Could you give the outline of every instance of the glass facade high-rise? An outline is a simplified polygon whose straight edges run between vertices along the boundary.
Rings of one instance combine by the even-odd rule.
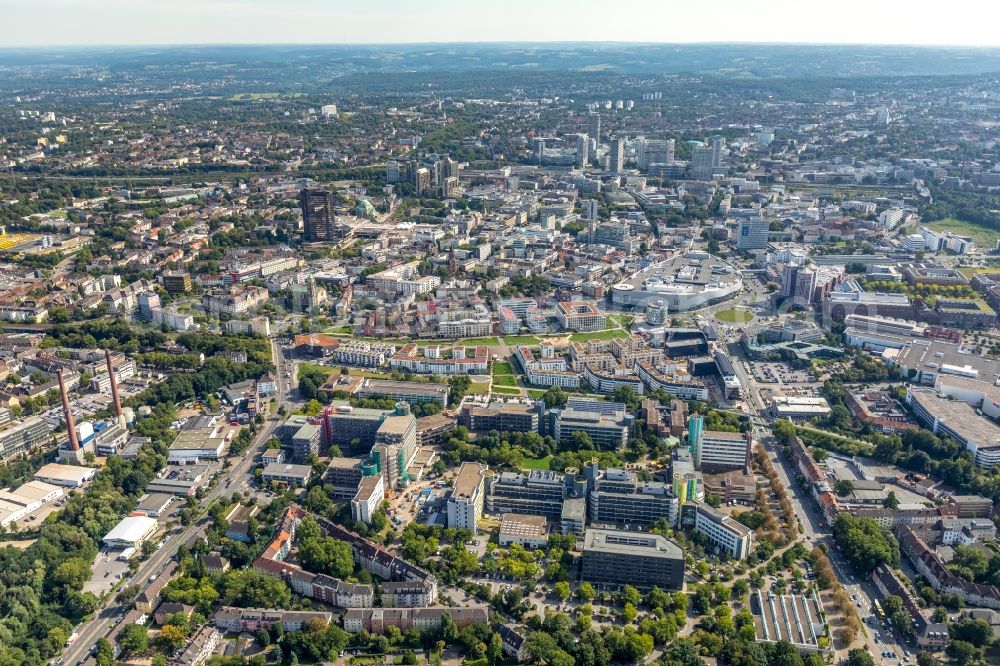
[[[304,189],[300,193],[300,203],[303,220],[303,239],[310,242],[333,240],[335,236],[335,218],[333,212],[333,197],[329,191]]]
[[[688,431],[689,451],[691,452],[695,468],[700,467],[701,451],[702,440],[704,429],[704,418],[699,415],[693,415],[689,418],[688,427]]]

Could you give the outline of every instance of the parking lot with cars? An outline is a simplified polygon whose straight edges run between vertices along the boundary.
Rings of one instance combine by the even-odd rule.
[[[779,361],[752,361],[751,365],[755,378],[762,383],[795,384],[807,384],[817,382],[816,378],[811,369],[796,369],[787,363]]]

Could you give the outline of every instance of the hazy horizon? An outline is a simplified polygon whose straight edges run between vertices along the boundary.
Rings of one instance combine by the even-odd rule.
[[[493,41],[422,41],[400,42],[196,42],[128,43],[60,43],[29,45],[0,45],[0,51],[29,50],[90,49],[135,49],[158,48],[213,47],[315,47],[319,48],[340,47],[354,48],[448,46],[523,46],[527,47],[596,46],[611,48],[618,46],[632,47],[637,46],[742,46],[847,47],[853,46],[866,47],[991,50],[1000,49],[1000,44],[931,44],[884,42],[805,42],[783,41],[746,41],[726,40],[681,42],[677,41],[601,41],[559,40],[537,41],[513,40],[497,40]]]
[[[444,44],[547,44],[570,43],[639,44],[747,44],[925,46],[989,48],[1000,46],[1000,5],[984,6],[983,0],[954,0],[945,8],[929,0],[844,0],[837,4],[771,0],[766,8],[739,0],[718,0],[710,5],[642,0],[619,0],[609,12],[608,5],[566,0],[511,0],[502,4],[481,4],[450,0],[433,0],[420,4],[394,0],[371,0],[362,4],[343,0],[300,0],[291,4],[267,0],[173,0],[167,4],[150,0],[36,0],[0,0],[0,48],[269,45],[360,46]]]

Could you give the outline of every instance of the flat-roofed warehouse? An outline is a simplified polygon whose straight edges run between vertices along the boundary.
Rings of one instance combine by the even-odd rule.
[[[175,498],[174,494],[159,492],[146,495],[140,499],[136,507],[136,512],[140,512],[150,517],[158,517],[164,513]]]
[[[54,463],[43,465],[34,475],[35,480],[67,487],[81,487],[84,483],[93,479],[98,471],[94,468]]]
[[[24,504],[29,512],[34,510],[46,503],[59,499],[64,494],[60,487],[40,481],[30,481],[13,490],[6,490],[0,491],[0,497],[6,500]]]
[[[942,398],[932,389],[910,389],[907,394],[906,400],[918,420],[935,433],[947,435],[973,453],[975,465],[988,469],[1000,464],[1000,428],[993,422],[977,414],[973,408],[964,402]]]
[[[953,375],[981,380],[993,384],[1000,375],[1000,360],[966,353],[960,344],[929,338],[918,338],[912,340],[899,349],[886,349],[882,354],[883,360],[900,367],[904,376],[909,376],[911,382],[932,386],[940,375]]]
[[[787,418],[793,420],[810,418],[829,415],[831,409],[826,399],[821,397],[775,396],[772,400],[771,409],[772,415],[776,418]]]
[[[13,490],[0,490],[0,525],[6,526],[23,518],[43,505],[56,500],[64,494],[60,487],[37,481],[31,481]]]
[[[220,457],[227,440],[214,426],[206,427],[195,427],[182,430],[171,444],[168,451],[168,462],[175,464],[185,464],[189,462],[196,462],[203,459],[216,459]]]
[[[103,543],[112,548],[136,548],[152,536],[157,529],[158,521],[154,518],[143,516],[126,516],[103,538]]]

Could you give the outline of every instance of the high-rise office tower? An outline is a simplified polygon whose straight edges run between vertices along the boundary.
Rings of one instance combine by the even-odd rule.
[[[590,142],[588,134],[581,134],[577,136],[576,145],[576,165],[583,167],[589,164],[589,146]]]
[[[304,239],[310,242],[332,240],[335,234],[333,207],[333,198],[331,192],[320,190],[311,190],[307,188],[300,191],[300,202],[304,226],[303,235]]]
[[[400,178],[401,172],[399,163],[395,161],[388,161],[386,167],[386,181],[388,184],[392,184],[400,182]]]
[[[588,135],[598,143],[600,143],[601,134],[601,118],[599,113],[595,112],[590,112],[588,118]]]
[[[643,139],[639,142],[637,160],[639,168],[643,171],[648,170],[652,164],[672,164],[675,160],[675,143],[674,139],[661,140]]]
[[[719,169],[722,164],[723,138],[716,134],[712,139],[711,143],[712,157],[712,165],[713,169]]]
[[[420,195],[426,192],[430,188],[431,180],[430,171],[425,167],[418,167],[413,172],[413,184],[416,194]]]
[[[782,282],[782,296],[786,298],[794,296],[798,272],[800,267],[796,262],[789,262],[784,266]]]
[[[769,235],[769,223],[767,219],[758,217],[746,219],[739,221],[736,243],[737,249],[741,250],[760,249],[767,247]]]
[[[812,303],[817,284],[817,276],[816,272],[810,269],[804,268],[799,270],[796,279],[793,302],[794,306],[809,307]]]
[[[609,164],[609,168],[612,173],[620,173],[624,167],[624,151],[625,143],[624,139],[619,137],[613,140],[611,144],[611,150]]]
[[[692,178],[699,180],[710,180],[714,172],[713,163],[714,152],[712,146],[700,145],[696,145],[692,150],[692,154],[689,166],[689,173]]]

